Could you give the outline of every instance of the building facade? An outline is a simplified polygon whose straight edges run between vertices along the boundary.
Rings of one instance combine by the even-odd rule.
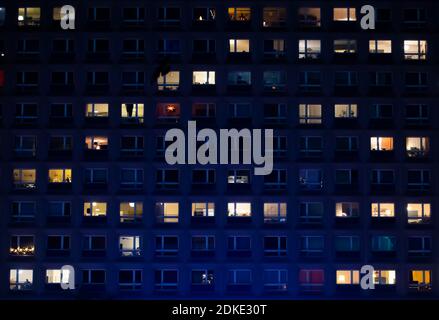
[[[63,30],[60,26],[62,0],[28,1],[0,1],[0,79],[1,131],[0,180],[0,297],[4,299],[73,299],[90,297],[108,299],[253,298],[297,299],[388,298],[434,298],[439,296],[438,261],[438,132],[438,30],[439,4],[435,1],[310,1],[262,0],[68,1],[76,9],[75,30]],[[198,128],[274,128],[274,171],[268,176],[253,176],[253,165],[193,165],[169,166],[164,159],[166,130],[186,127],[188,120],[196,120]],[[360,26],[362,4],[375,7],[376,29],[363,31]],[[375,290],[360,289],[360,268],[365,265],[373,265]],[[75,267],[75,290],[62,290],[60,284],[66,280],[65,264]]]

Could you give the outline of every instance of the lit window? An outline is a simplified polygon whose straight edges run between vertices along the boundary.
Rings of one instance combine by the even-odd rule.
[[[179,118],[180,116],[180,104],[178,103],[158,103],[156,109],[156,116],[158,119],[167,118]]]
[[[141,220],[143,215],[143,203],[141,202],[122,202],[124,203],[120,203],[120,211],[119,209],[120,217],[120,222],[123,223],[127,223],[136,222]]]
[[[72,181],[72,170],[70,169],[49,169],[49,183],[71,183]]]
[[[335,118],[357,118],[358,116],[358,106],[355,104],[338,104],[334,105],[334,114]]]
[[[302,290],[306,291],[317,292],[322,290],[324,285],[324,270],[311,270],[301,269],[299,272],[299,283],[302,288]]]
[[[200,203],[192,203],[192,217],[214,217],[215,215],[215,204],[210,202],[207,203],[204,202]]]
[[[109,115],[109,105],[107,104],[103,104],[97,103],[99,104],[87,104],[86,109],[86,117],[108,117]]]
[[[300,124],[321,124],[322,122],[322,105],[308,104],[300,104],[299,107],[299,114]]]
[[[12,236],[9,250],[9,254],[15,256],[33,256],[35,252],[35,247],[34,236],[18,235],[20,236]]]
[[[391,217],[395,217],[395,207],[394,203],[372,203],[371,206],[371,213],[372,217],[382,217],[386,218]]]
[[[157,80],[158,88],[159,91],[174,91],[179,89],[180,79],[180,72],[178,71],[171,71],[165,75],[160,75]]]
[[[299,40],[299,59],[318,59],[320,58],[321,50],[321,41],[319,40]]]
[[[215,8],[207,7],[199,7],[193,9],[193,19],[198,22],[214,21],[216,18],[216,10]]]
[[[360,282],[360,272],[357,270],[337,270],[336,273],[336,284],[339,285],[358,285]]]
[[[287,209],[287,204],[285,203],[264,203],[264,222],[267,223],[285,223],[287,218],[286,219]]]
[[[107,150],[108,148],[108,139],[107,137],[99,136],[89,136],[85,138],[85,141],[86,149],[91,150]]]
[[[392,53],[392,41],[390,40],[370,40],[369,43],[369,53],[376,54],[388,54]]]
[[[337,218],[358,218],[359,216],[359,204],[356,202],[339,202],[337,203],[336,204],[336,214],[335,214]]]
[[[355,40],[349,40],[342,39],[338,40],[334,40],[334,53],[339,54],[349,54],[356,53],[357,51],[357,41]]]
[[[143,123],[144,121],[144,104],[136,103],[123,103],[121,106],[121,113],[122,121],[127,123],[131,122],[136,123]]]
[[[407,137],[406,140],[406,148],[407,156],[411,158],[416,158],[423,157],[427,156],[430,150],[429,142],[429,138],[427,137]]]
[[[23,26],[39,26],[40,24],[40,19],[41,11],[39,7],[32,8],[26,7],[22,8],[18,8],[18,26],[22,27]]]
[[[140,256],[141,254],[141,240],[140,236],[120,236],[119,239],[119,245],[120,255],[124,257],[133,256]]]
[[[356,9],[354,8],[334,8],[333,11],[333,20],[336,21],[356,21]]]
[[[53,21],[61,21],[61,7],[55,7],[54,6],[53,11],[52,17]]]
[[[268,28],[273,27],[280,27],[284,25],[286,20],[287,11],[286,8],[267,7],[269,8],[263,8],[263,26]]]
[[[68,284],[70,279],[70,274],[71,276],[70,270],[64,269],[47,269],[46,272],[46,284],[59,284],[63,283],[64,284]]]
[[[229,18],[231,21],[241,21],[243,22],[250,21],[251,17],[251,10],[250,8],[242,7],[240,8],[228,8],[228,12]]]
[[[299,18],[299,22],[302,27],[320,27],[321,25],[321,9],[319,8],[311,8],[301,7],[298,12]]]
[[[228,217],[251,217],[251,203],[228,203],[228,208],[227,213]]]
[[[418,291],[430,291],[431,289],[431,270],[410,270],[409,273],[409,287],[410,289],[414,289]]]
[[[230,184],[238,184],[240,185],[245,184],[249,184],[250,179],[250,175],[249,171],[245,170],[229,170],[228,174],[228,178],[227,183]]]
[[[232,53],[246,53],[250,52],[250,40],[246,39],[229,39],[229,52]]]
[[[156,203],[156,221],[159,223],[178,223],[179,221],[179,203],[165,203],[159,202],[161,203]]]
[[[14,169],[13,172],[13,182],[16,189],[31,189],[36,188],[36,170],[34,169]]]
[[[404,56],[406,60],[424,60],[426,59],[427,51],[427,41],[423,40],[405,40],[404,43]]]
[[[396,271],[394,270],[375,270],[373,276],[373,280],[376,285],[395,285],[396,283]]]
[[[370,150],[373,151],[392,151],[393,149],[393,138],[391,137],[371,137],[370,140]]]
[[[107,214],[107,203],[105,202],[85,202],[84,205],[84,211],[83,213],[85,217],[99,217],[106,216]]]
[[[193,77],[192,84],[195,85],[215,85],[215,71],[194,71],[193,73]]]
[[[430,223],[431,221],[431,204],[429,203],[408,203],[406,208],[407,212],[407,217],[409,225],[410,224],[423,224]]]
[[[30,290],[32,289],[33,279],[33,270],[31,269],[10,269],[10,290],[18,291],[25,290]]]

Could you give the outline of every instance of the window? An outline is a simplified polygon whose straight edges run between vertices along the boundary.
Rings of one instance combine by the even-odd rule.
[[[430,150],[429,142],[429,138],[427,137],[407,137],[406,140],[406,148],[407,156],[410,158],[420,158],[424,157],[428,155]]]
[[[154,275],[154,285],[156,290],[177,290],[178,286],[179,279],[179,275],[178,270],[172,269],[161,269],[159,270],[155,270]]]
[[[48,175],[49,183],[66,183],[70,184],[72,181],[72,170],[70,169],[49,169]]]
[[[358,116],[358,108],[357,104],[335,104],[334,107],[334,117],[337,118],[348,119],[357,118]]]
[[[33,27],[38,27],[40,24],[41,9],[38,7],[20,7],[22,8],[18,8],[18,26],[20,27],[24,27],[28,26]]]
[[[428,105],[420,104],[415,104],[413,105],[406,105],[405,108],[405,117],[407,125],[417,125],[428,124],[429,120],[429,107]]]
[[[229,114],[231,118],[251,118],[251,116],[252,110],[251,112],[252,107],[250,103],[230,103],[229,106]]]
[[[229,39],[229,52],[232,53],[249,53],[250,51],[250,40],[248,39]]]
[[[238,184],[240,185],[245,184],[249,184],[250,182],[250,174],[249,170],[229,170],[228,173],[228,184]]]
[[[140,124],[144,122],[144,104],[138,103],[123,103],[121,106],[121,119],[123,123],[138,123]]]
[[[373,170],[372,171],[372,185],[378,185],[387,186],[392,185],[394,184],[394,180],[395,174],[393,170],[379,169],[375,169]]]
[[[192,205],[192,217],[214,217],[215,215],[215,204],[212,202],[193,202]]]
[[[264,289],[268,291],[286,291],[288,287],[288,270],[284,269],[265,269],[264,272]]]
[[[395,217],[395,207],[394,203],[372,203],[371,206],[371,216],[377,218],[391,218]]]
[[[129,157],[138,157],[143,156],[144,152],[144,137],[142,136],[124,136],[122,137],[121,138],[120,153],[122,156]]]
[[[192,84],[195,85],[215,85],[215,71],[194,71],[193,73],[193,77]]]
[[[134,71],[123,71],[122,74],[122,89],[125,90],[142,90],[144,89],[145,81],[145,74],[144,72]]]
[[[192,116],[195,118],[214,118],[216,115],[216,104],[214,103],[194,103],[192,106]]]
[[[31,269],[10,269],[10,275],[9,279],[10,290],[17,291],[21,291],[32,290],[33,280],[33,270]]]
[[[119,206],[119,210],[120,220],[121,223],[129,223],[138,222],[142,220],[143,212],[143,202],[121,202]]]
[[[408,224],[416,225],[419,224],[427,224],[431,222],[431,204],[429,203],[408,203],[406,209],[407,210],[407,214]]]
[[[229,236],[227,239],[227,248],[229,252],[234,252],[240,254],[244,252],[250,252],[251,250],[251,238],[248,236]]]
[[[85,252],[89,252],[98,253],[105,252],[106,248],[107,242],[106,236],[96,235],[85,235],[83,239],[83,251]]]
[[[138,190],[143,188],[143,185],[144,173],[143,169],[137,168],[125,168],[121,169],[121,188],[131,190]]]
[[[396,247],[396,237],[392,236],[383,236],[379,235],[377,236],[372,236],[371,243],[371,250],[374,252],[391,252],[395,251]]]
[[[322,290],[324,285],[324,270],[318,270],[320,269],[315,270],[301,269],[299,272],[299,284],[303,291],[310,292],[318,292]]]
[[[84,211],[83,213],[84,217],[105,217],[107,214],[107,203],[105,202],[85,202],[84,205]]]
[[[86,186],[93,187],[101,187],[105,188],[108,181],[108,169],[106,168],[86,168],[85,171],[85,182]]]
[[[426,23],[427,13],[426,8],[408,8],[403,10],[403,22],[406,27],[411,28],[419,28],[423,27]]]
[[[193,52],[194,56],[214,56],[216,52],[216,44],[215,40],[207,39],[196,39],[194,40],[193,41]]]
[[[228,280],[227,285],[230,286],[250,286],[252,283],[252,271],[248,269],[230,269],[227,271],[228,277],[227,275]]]
[[[300,239],[300,250],[302,255],[309,256],[319,256],[323,254],[325,244],[324,239],[322,236],[301,236]]]
[[[204,269],[202,270],[192,270],[191,276],[191,280],[192,286],[199,287],[214,287],[214,271],[212,270]]]
[[[228,10],[229,21],[235,21],[246,22],[250,21],[251,17],[251,10],[250,8],[242,7],[229,7]]]
[[[342,219],[349,218],[358,218],[359,216],[359,203],[355,202],[337,202],[335,207],[336,213],[335,211],[335,216],[338,218],[344,218]]]
[[[180,8],[174,7],[160,7],[158,11],[158,20],[160,25],[163,26],[177,26],[180,24],[181,12]]]
[[[179,203],[177,202],[169,202],[167,203],[159,202],[155,204],[156,220],[159,223],[178,223],[179,221]]]
[[[38,87],[39,79],[39,74],[38,72],[28,71],[18,71],[17,74],[16,84],[18,89],[23,90],[33,90],[37,88]]]
[[[301,202],[299,208],[299,213],[300,221],[301,223],[312,224],[317,224],[322,222],[324,212],[324,208],[323,203],[319,202]]]
[[[200,22],[208,22],[215,21],[216,17],[216,9],[211,7],[197,7],[193,9],[193,21]]]
[[[82,281],[83,285],[101,285],[105,284],[106,278],[106,272],[105,270],[85,269],[86,270],[82,270]]]
[[[165,57],[165,56],[169,57],[173,57],[175,58],[179,55],[181,54],[181,47],[180,40],[176,39],[160,39],[158,43],[158,52],[159,56]]]
[[[286,24],[286,20],[287,12],[286,8],[272,7],[267,7],[263,9],[263,27],[270,28],[277,27],[281,27],[285,25]]]
[[[27,57],[38,56],[40,53],[40,45],[39,40],[35,39],[23,39],[19,40],[17,51],[17,55],[24,56],[22,57]]]
[[[215,249],[215,236],[192,236],[191,243],[191,250],[194,252],[202,253],[203,252],[209,252],[209,251],[213,252]]]
[[[343,188],[344,187],[349,190],[352,191],[356,189],[358,184],[358,170],[352,169],[336,169],[335,172],[335,184],[336,188],[339,187]]]
[[[335,87],[341,87],[344,89],[343,87],[354,87],[358,85],[358,73],[353,71],[336,71],[334,76],[335,80]]]
[[[179,186],[179,170],[169,169],[158,169],[156,172],[156,185],[158,189],[177,189]]]
[[[412,257],[415,257],[430,256],[430,255],[432,251],[432,237],[430,236],[411,236],[413,237],[408,237],[408,255]]]
[[[14,188],[17,189],[35,189],[36,187],[36,170],[34,169],[14,169],[13,172],[13,180]]]
[[[140,256],[141,254],[141,237],[139,236],[120,236],[119,239],[119,251],[121,256],[123,257],[127,257]]]
[[[427,41],[423,40],[405,40],[404,43],[404,54],[405,60],[425,60],[427,57]]]
[[[300,124],[308,124],[306,125],[315,124],[322,124],[322,105],[312,104],[300,104],[299,107],[299,118]]]
[[[85,146],[87,150],[103,151],[108,149],[108,138],[103,136],[87,136],[85,139]]]
[[[109,72],[103,71],[89,71],[91,72],[87,72],[86,79],[86,83],[89,90],[105,89],[108,87],[109,83]]]
[[[178,236],[156,236],[155,241],[155,253],[156,255],[161,257],[170,256],[177,256],[179,247],[179,240]]]
[[[228,73],[227,84],[233,86],[250,86],[251,84],[251,72],[249,71],[232,71]]]
[[[419,191],[417,192],[429,190],[430,186],[431,174],[430,170],[426,169],[422,169],[418,170],[408,170],[407,177],[407,186],[409,191]]]
[[[373,104],[371,107],[371,119],[376,120],[391,120],[393,117],[393,105],[391,104]]]
[[[410,270],[409,273],[409,288],[418,291],[423,292],[432,290],[431,289],[431,270]]]
[[[354,8],[334,8],[333,11],[333,21],[355,21],[357,20],[356,15],[356,9]]]
[[[335,140],[335,149],[337,153],[341,153],[342,154],[346,152],[350,153],[357,152],[358,150],[358,137],[354,136],[337,136]]]
[[[157,80],[158,88],[159,91],[175,91],[179,89],[180,79],[180,72],[178,71],[171,71],[165,75],[160,75]]]
[[[207,185],[211,185],[215,184],[216,174],[215,170],[205,169],[195,169],[193,170],[192,171],[192,184],[196,186],[207,187]]]
[[[345,39],[341,39],[339,40],[334,40],[334,53],[337,54],[352,54],[357,52],[357,41],[355,40]]]
[[[316,8],[300,7],[298,11],[299,21],[300,26],[303,27],[320,27],[321,25],[321,10],[320,8]]]
[[[0,27],[4,26],[5,22],[6,14],[6,9],[4,7],[0,7]]]
[[[50,201],[48,205],[48,216],[50,217],[57,218],[55,217],[64,218],[69,218],[71,215],[71,202],[65,201]]]
[[[36,209],[36,202],[32,201],[16,201],[12,202],[12,213],[11,217],[13,221],[18,222],[30,222],[34,220],[35,219]]]
[[[370,150],[373,151],[393,151],[393,138],[391,137],[371,137],[370,140]]]
[[[396,283],[396,271],[394,270],[375,270],[373,276],[373,278],[374,284],[379,285],[395,285]]]
[[[320,169],[300,169],[299,174],[299,183],[301,188],[305,190],[320,190],[323,188],[323,184],[322,173]]]
[[[15,136],[14,139],[14,152],[16,156],[21,157],[35,157],[36,155],[36,136]]]
[[[283,39],[274,39],[270,40],[264,40],[264,57],[267,58],[276,58],[274,59],[280,58],[285,56],[285,40]]]
[[[251,203],[240,203],[234,202],[230,203],[229,201],[228,205],[227,214],[228,217],[240,218],[247,217],[251,217]]]
[[[360,283],[360,274],[359,270],[337,270],[336,273],[336,284],[339,285],[359,285]]]
[[[133,7],[131,8],[123,8],[122,12],[122,16],[124,24],[128,26],[132,26],[141,25],[145,20],[145,8]]]
[[[71,240],[70,236],[62,235],[49,235],[47,238],[47,250],[50,252],[54,252],[55,254],[59,254],[63,252],[67,252],[70,250],[70,246]]]
[[[56,104],[51,104],[50,109],[50,118],[51,122],[56,123],[59,121],[65,121],[73,117],[73,106],[72,104],[64,103],[54,103]]]
[[[46,272],[46,279],[45,283],[48,284],[61,284],[61,283],[65,284],[69,284],[70,278],[71,275],[70,270],[64,269],[47,269]]]
[[[264,222],[267,223],[285,223],[287,219],[287,204],[285,203],[264,203]]]
[[[22,235],[13,235],[12,237],[11,235],[10,243],[9,254],[15,256],[33,256],[35,252],[35,245],[34,236]]]
[[[110,8],[102,7],[89,7],[88,14],[88,19],[93,23],[99,23],[106,22],[110,20],[110,15],[111,13]]]
[[[273,123],[286,121],[288,112],[287,109],[287,105],[282,103],[277,103],[279,104],[273,103],[274,104],[269,103],[271,104],[264,104],[264,120],[268,122],[273,122]]]
[[[321,72],[319,71],[301,71],[299,74],[299,86],[301,90],[311,92],[319,91],[321,88]]]
[[[91,103],[86,105],[86,117],[90,118],[95,117],[108,117],[109,115],[109,105],[107,104],[97,104]]]
[[[321,54],[321,40],[299,40],[299,59],[319,59]]]
[[[263,75],[264,89],[264,90],[269,91],[284,91],[286,86],[286,73],[283,71],[264,71]]]
[[[123,52],[122,54],[124,58],[129,59],[139,59],[143,57],[145,52],[145,44],[144,40],[138,39],[124,39],[123,42]]]
[[[305,136],[301,136],[303,137],[300,137],[300,155],[303,157],[314,158],[322,156],[322,152],[323,144],[322,137]]]
[[[264,239],[264,255],[268,257],[275,257],[286,256],[287,254],[287,237],[285,236],[265,236]]]
[[[336,236],[335,239],[335,249],[338,254],[341,254],[346,253],[346,254],[358,252],[360,251],[360,238],[357,236],[352,236],[348,235],[346,236]]]
[[[120,270],[119,273],[119,288],[122,290],[140,290],[142,287],[142,277],[143,273],[142,270]]]
[[[392,52],[392,41],[390,40],[370,40],[369,43],[369,53],[374,54],[391,54]]]

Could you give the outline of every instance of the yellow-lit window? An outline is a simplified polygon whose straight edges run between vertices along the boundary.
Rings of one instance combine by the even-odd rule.
[[[370,40],[369,43],[369,52],[375,54],[388,54],[392,53],[392,41],[390,40]]]
[[[125,223],[134,222],[142,219],[143,213],[143,203],[141,202],[124,202],[120,203],[120,221],[121,223]]]
[[[322,122],[322,106],[320,105],[308,104],[300,104],[299,107],[299,116],[300,124],[321,124]]]
[[[70,270],[64,269],[47,269],[46,272],[46,283],[49,284],[59,284],[63,283],[65,284],[69,283],[70,275]]]
[[[246,39],[229,39],[229,52],[232,53],[246,53],[250,52],[250,40]]]
[[[359,204],[355,202],[340,202],[336,203],[336,217],[339,218],[357,218],[359,215]]]
[[[395,285],[396,283],[396,271],[394,270],[375,270],[373,276],[373,280],[376,285]]]
[[[107,137],[99,136],[89,136],[85,138],[85,141],[86,149],[91,150],[107,150],[108,148],[108,139]]]
[[[360,275],[358,270],[337,270],[336,273],[336,284],[339,285],[358,285],[360,282]]]
[[[178,71],[171,71],[165,75],[160,75],[157,80],[158,88],[159,91],[166,91],[168,90],[173,91],[178,90],[180,81],[180,72]]]
[[[121,106],[121,117],[124,118],[134,118],[143,119],[144,115],[144,104],[130,103],[123,103]]]
[[[71,183],[72,181],[72,170],[70,169],[49,169],[49,183]]]
[[[93,217],[106,216],[107,214],[107,203],[105,202],[85,202],[84,205],[84,211],[83,213],[85,217]]]
[[[427,41],[423,40],[405,40],[404,43],[404,56],[406,60],[424,60],[426,59],[427,51]]]
[[[18,26],[39,26],[40,24],[41,9],[38,7],[21,7],[23,8],[18,8]]]
[[[216,82],[215,75],[215,71],[193,71],[193,77],[192,84],[197,85],[215,85],[215,80]]]
[[[370,146],[371,144],[370,150],[373,151],[392,151],[393,149],[393,137],[371,137],[370,140]]]
[[[36,170],[34,169],[14,169],[13,172],[13,180],[14,184],[16,187],[29,188],[35,188],[36,178]]]
[[[335,104],[334,107],[334,117],[337,118],[357,118],[358,116],[358,106],[355,104]]]
[[[412,158],[421,157],[426,156],[429,152],[430,151],[429,147],[429,138],[427,137],[407,137],[406,140],[406,147],[407,155]]]
[[[316,8],[301,7],[298,11],[300,25],[304,27],[320,27],[321,25],[321,10],[320,8]]]
[[[321,49],[321,41],[319,40],[299,40],[299,59],[317,59],[320,57]]]
[[[250,21],[251,17],[251,9],[247,7],[240,7],[236,8],[228,8],[228,12],[229,18],[231,21],[241,21],[245,22],[246,21]]]
[[[276,7],[269,7],[263,9],[263,26],[266,27],[277,27],[282,26],[285,22],[287,13],[286,8]]]
[[[168,202],[170,203],[157,203],[156,206],[156,214],[157,222],[162,223],[178,223],[179,221],[179,203],[174,203]]]
[[[57,7],[53,8],[52,20],[53,19],[55,21],[60,21],[61,19],[61,7]]]
[[[251,217],[251,203],[228,203],[228,216],[231,217]]]
[[[407,206],[407,213],[408,223],[411,224],[416,224],[429,223],[431,218],[431,204],[429,203],[408,203]]]
[[[30,290],[32,289],[33,281],[33,270],[31,269],[10,269],[10,290]]]
[[[355,21],[357,20],[356,15],[356,9],[354,8],[334,8],[333,11],[333,20],[336,21]]]
[[[334,40],[334,53],[341,54],[349,54],[356,53],[357,51],[357,42],[356,40],[348,39],[337,39],[339,40]]]
[[[87,104],[86,109],[86,117],[108,117],[109,115],[109,105],[104,103],[99,103],[93,104],[89,103],[91,104]]]
[[[394,203],[372,203],[371,206],[371,213],[372,217],[382,217],[386,218],[387,217],[394,217],[395,215],[395,207]]]
[[[206,203],[202,202],[204,203],[192,203],[192,217],[213,217],[215,214],[215,204],[213,203]]]
[[[264,221],[265,223],[276,222],[286,222],[287,208],[287,204],[285,203],[264,203]]]
[[[431,271],[429,270],[411,270],[409,274],[410,274],[409,284],[410,288],[414,288],[419,290],[426,289],[424,290],[428,290],[430,289],[431,281]]]

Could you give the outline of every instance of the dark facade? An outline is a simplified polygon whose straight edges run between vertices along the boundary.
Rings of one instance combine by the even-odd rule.
[[[76,30],[61,30],[58,9],[64,1],[0,1],[0,102],[1,106],[0,203],[0,298],[48,298],[259,298],[328,299],[345,298],[430,298],[439,296],[437,236],[438,178],[438,33],[439,3],[435,1],[368,1],[376,10],[376,30],[361,30],[359,1],[135,1],[69,1],[76,9]],[[164,134],[169,128],[185,128],[188,120],[196,120],[199,128],[271,128],[275,129],[274,170],[270,176],[253,176],[253,166],[168,166],[164,159]],[[373,265],[376,290],[363,291],[359,285],[359,271],[363,265]],[[64,264],[75,267],[76,289],[68,292],[59,288]]]

